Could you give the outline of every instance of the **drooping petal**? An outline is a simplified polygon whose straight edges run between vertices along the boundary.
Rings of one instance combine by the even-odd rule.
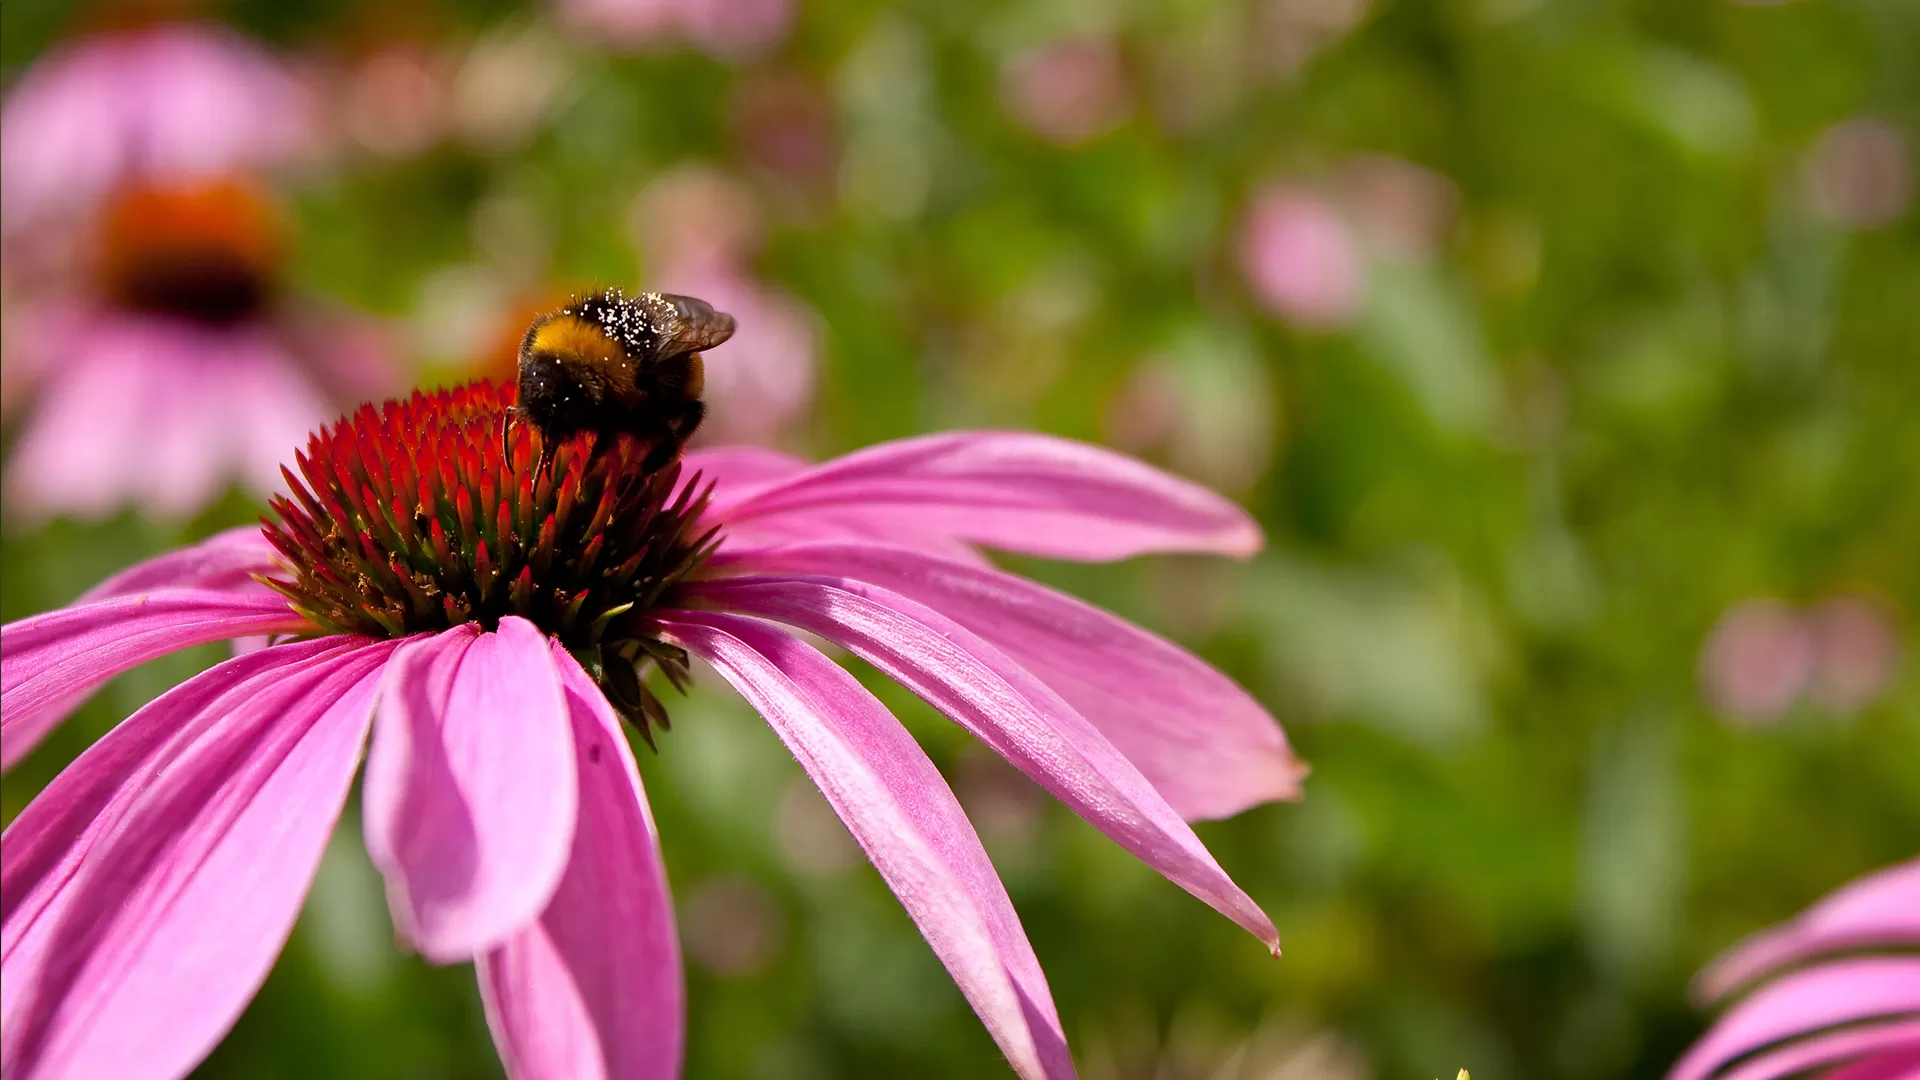
[[[1248,556],[1263,544],[1259,527],[1238,505],[1206,489],[1104,448],[1048,436],[1013,432],[960,432],[905,439],[874,446],[741,493],[718,490],[712,509],[715,519],[744,525],[780,516],[856,511],[870,520],[891,516],[905,531],[947,536],[1006,550],[1080,561],[1111,561],[1145,553],[1185,551]]]
[[[388,648],[375,643],[280,668],[277,681],[242,698],[229,691],[218,699],[230,712],[172,716],[197,729],[190,739],[176,741],[144,772],[139,789],[108,808],[116,819],[105,828],[87,830],[77,865],[9,952],[4,973],[8,999],[0,1032],[5,1075],[23,1080],[57,1077],[171,1078],[184,1075],[222,1038],[262,982],[288,935],[352,783]],[[18,823],[5,834],[11,847]]]
[[[1920,957],[1867,957],[1838,961],[1791,974],[1765,986],[1730,1010],[1674,1067],[1667,1080],[1704,1080],[1732,1061],[1781,1040],[1875,1019],[1920,1014]],[[1764,1071],[1762,1075],[1777,1076],[1782,1072]]]
[[[243,702],[325,656],[359,646],[353,639],[331,637],[264,650],[218,665],[169,690],[119,724],[91,746],[22,810],[0,840],[0,955],[11,971],[16,971],[16,948],[58,897],[86,854],[149,785],[157,771],[200,737],[209,726],[238,709]],[[16,982],[0,980],[0,994],[9,995]]]
[[[180,588],[266,592],[252,575],[271,573],[276,567],[274,551],[257,524],[225,530],[196,544],[140,562],[106,579],[79,597],[80,604],[162,588]]]
[[[553,651],[570,710],[580,788],[579,814],[567,869],[539,921],[479,959],[477,974],[490,1028],[509,1076],[515,1080],[617,1080],[679,1076],[685,1020],[684,992],[672,905],[656,830],[632,754],[617,716],[585,671],[556,642]]]
[[[943,778],[896,720],[850,675],[805,643],[753,620],[721,613],[673,612],[660,620],[664,636],[714,665],[768,721],[858,840],[1021,1077],[1071,1077],[1071,1061],[1045,979],[1008,898],[977,837]]]
[[[1278,935],[1271,921],[1220,867],[1176,811],[1117,749],[1059,696],[993,646],[942,614],[889,590],[843,578],[819,576],[779,578],[730,578],[702,584],[696,594],[723,609],[773,619],[818,635],[853,652],[948,715],[1132,853],[1278,951]]]
[[[1914,1045],[1842,1066],[1824,1074],[1820,1080],[1910,1080],[1920,1073],[1920,1045]],[[1741,1080],[1753,1080],[1744,1076]]]
[[[1843,1061],[1854,1064],[1821,1075],[1821,1080],[1911,1080],[1920,1070],[1920,1017],[1901,1021],[1850,1027],[1788,1044],[1749,1058],[1731,1070],[1719,1074],[1717,1080],[1774,1080]]]
[[[716,556],[712,565],[732,571],[836,575],[881,586],[937,610],[998,648],[1060,695],[1122,752],[1180,814],[1190,820],[1226,817],[1269,800],[1297,798],[1306,768],[1293,753],[1278,723],[1254,698],[1222,673],[1181,648],[1084,602],[1027,580],[989,568],[961,565],[901,549],[849,544],[812,544]]]
[[[1789,922],[1763,932],[1733,947],[1700,975],[1697,992],[1704,1000],[1713,1001],[1773,970],[1819,955],[1880,946],[1920,946],[1920,858],[1888,867],[1832,893]]]
[[[386,878],[396,926],[430,961],[445,963],[467,960],[525,930],[546,906],[565,867],[575,827],[578,787],[569,714],[546,637],[528,621],[510,615],[490,634],[471,623],[407,642],[388,666],[366,769],[363,813],[368,854]]]
[[[280,597],[198,589],[162,589],[55,610],[0,627],[0,768],[10,767],[92,691],[108,679],[143,662],[194,645],[242,636],[296,631],[308,625]]]

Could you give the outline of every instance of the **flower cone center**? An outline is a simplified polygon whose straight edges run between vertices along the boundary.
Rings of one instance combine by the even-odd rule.
[[[664,726],[665,716],[639,679],[654,664],[679,683],[686,656],[653,636],[651,612],[670,603],[676,588],[698,569],[718,540],[698,522],[706,499],[696,480],[683,484],[678,461],[647,471],[646,448],[621,435],[600,443],[592,431],[567,439],[543,463],[537,431],[511,418],[512,386],[478,383],[363,408],[313,436],[287,476],[291,496],[276,496],[264,532],[286,561],[289,579],[267,581],[325,632],[393,638],[475,622],[490,630],[509,614],[527,619],[567,647],[644,733],[647,719]]]
[[[101,290],[113,303],[135,310],[175,316],[213,325],[231,324],[255,315],[268,303],[284,256],[284,234],[278,214],[262,193],[243,181],[227,179],[190,185],[136,187],[122,193],[104,212],[99,229],[95,269]]]

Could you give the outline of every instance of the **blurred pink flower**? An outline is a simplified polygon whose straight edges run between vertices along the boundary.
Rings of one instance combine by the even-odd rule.
[[[717,169],[689,164],[669,170],[643,191],[634,204],[632,224],[636,245],[649,254],[651,286],[663,291],[699,297],[734,315],[739,328],[729,341],[705,354],[707,414],[700,441],[769,443],[803,414],[813,398],[820,333],[818,316],[796,297],[758,282],[747,267],[761,240],[758,205],[749,186]]]
[[[1329,200],[1306,189],[1276,184],[1257,193],[1244,225],[1240,250],[1244,272],[1257,299],[1277,316],[1305,330],[1333,331],[1350,324],[1359,312],[1365,294],[1365,273],[1356,235],[1339,209]]]
[[[812,399],[816,379],[820,329],[818,317],[811,308],[787,293],[761,285],[745,275],[684,273],[669,269],[657,278],[660,290],[698,297],[735,316],[739,327],[731,339],[705,354],[705,398],[708,404],[707,418],[697,437],[698,445],[741,442],[763,444],[772,442],[804,414]]]
[[[1334,182],[1339,198],[1369,250],[1380,256],[1402,262],[1423,262],[1433,257],[1445,241],[1454,219],[1459,199],[1457,187],[1445,177],[1422,166],[1388,155],[1362,154],[1342,164]]]
[[[795,12],[794,0],[555,0],[564,20],[597,44],[629,49],[668,39],[679,39],[725,59],[749,59],[765,54],[787,37]]]
[[[1070,1077],[1073,1066],[1044,975],[1003,887],[949,786],[898,721],[851,675],[796,635],[816,635],[848,650],[932,704],[1136,856],[1277,950],[1273,924],[1221,869],[1185,822],[1297,795],[1301,769],[1275,720],[1236,684],[1188,653],[1104,612],[985,564],[972,545],[1093,562],[1164,550],[1248,556],[1262,544],[1258,526],[1231,501],[1107,450],[1030,433],[949,433],[878,445],[818,466],[750,447],[696,451],[662,472],[641,473],[643,450],[624,438],[600,454],[587,434],[565,442],[541,470],[531,428],[509,421],[509,390],[480,384],[361,410],[309,440],[293,496],[274,500],[277,520],[133,567],[70,607],[0,627],[0,753],[13,762],[100,684],[142,661],[206,641],[269,633],[281,639],[192,677],[116,726],[19,813],[0,839],[0,1070],[18,1080],[50,1076],[179,1077],[216,1045],[261,984],[289,933],[364,756],[363,828],[399,931],[432,963],[475,962],[488,1022],[510,1077],[669,1076],[678,1073],[685,1004],[660,843],[621,722],[652,738],[666,714],[638,677],[657,664],[678,684],[697,655],[733,684],[772,726],[856,837],[1022,1078]]]
[[[380,156],[405,157],[421,153],[440,142],[448,132],[450,67],[445,57],[425,43],[397,39],[384,42],[352,60],[338,73],[338,85],[330,96],[339,129],[362,148]]]
[[[789,868],[804,878],[829,879],[857,866],[863,857],[861,850],[840,819],[815,786],[803,779],[795,779],[782,794],[775,806],[772,827],[775,843]]]
[[[1701,973],[1695,989],[1703,1000],[1714,1003],[1753,986],[1673,1068],[1667,1080],[1764,1080],[1804,1076],[1835,1080],[1898,1080],[1920,1075],[1920,859],[1893,866],[1844,886],[1791,921],[1742,942]]]
[[[753,256],[761,243],[761,218],[754,193],[747,184],[723,170],[705,165],[683,164],[667,170],[649,184],[634,201],[630,222],[635,242],[654,262],[683,273],[731,272]]]
[[[775,956],[784,940],[784,916],[778,901],[766,888],[749,877],[728,875],[701,882],[686,893],[679,921],[689,959],[712,972],[724,976],[748,976],[763,970]]]
[[[364,43],[349,41],[326,70],[331,84],[328,96],[336,129],[362,149],[383,157],[408,157],[453,141],[472,149],[497,152],[525,140],[559,99],[570,76],[571,57],[559,35],[537,24],[506,24],[468,41],[432,27],[409,26],[404,16],[394,15],[395,27],[375,26]]]
[[[1369,0],[1258,0],[1249,51],[1252,60],[1273,77],[1287,78],[1297,74],[1314,56],[1337,45],[1365,19],[1371,6]]]
[[[274,58],[246,40],[212,25],[170,25],[99,35],[54,47],[23,74],[0,108],[0,226],[9,237],[26,224],[77,213],[125,182],[192,182],[232,171],[285,163],[307,156],[317,145],[315,106],[309,89]]]
[[[1130,453],[1145,455],[1160,450],[1175,470],[1228,493],[1245,491],[1269,464],[1275,438],[1267,387],[1249,379],[1234,379],[1232,387],[1215,386],[1212,393],[1197,393],[1174,363],[1148,359],[1127,375],[1103,412],[1102,428],[1108,442]]]
[[[1816,656],[1814,640],[1797,612],[1787,605],[1772,599],[1756,599],[1737,604],[1725,613],[1709,635],[1700,657],[1700,676],[1704,692],[1714,708],[1733,720],[1745,723],[1761,723],[1779,718],[1802,696],[1813,674]]]
[[[778,180],[777,193],[789,196],[820,197],[831,188],[839,166],[834,100],[809,75],[796,71],[759,69],[742,75],[729,104],[730,122],[741,158],[772,174]]]
[[[1838,713],[1852,713],[1863,709],[1884,693],[1895,675],[1900,645],[1899,635],[1889,614],[1875,601],[1859,596],[1838,596],[1821,603],[1808,617],[1816,654],[1810,696],[1823,707]]]
[[[1116,43],[1108,37],[1089,37],[1049,43],[1011,58],[1002,74],[1001,93],[1007,110],[1032,133],[1059,146],[1075,146],[1117,128],[1127,120],[1132,111],[1129,80]]]
[[[1869,229],[1887,225],[1903,215],[1911,202],[1912,168],[1906,144],[1899,131],[1886,121],[1862,117],[1841,122],[1820,133],[1803,163],[1803,174],[1814,209],[1827,219],[1848,228]]]
[[[291,447],[343,402],[387,391],[397,380],[376,333],[365,323],[333,315],[319,316],[276,294],[282,250],[277,217],[256,189],[244,182],[224,180],[200,186],[129,189],[102,214],[89,280],[55,282],[30,310],[13,311],[5,328],[10,410],[24,413],[5,477],[6,512],[30,520],[61,514],[98,518],[129,504],[161,517],[186,518],[206,506],[235,478],[262,496],[280,486],[278,467]]]

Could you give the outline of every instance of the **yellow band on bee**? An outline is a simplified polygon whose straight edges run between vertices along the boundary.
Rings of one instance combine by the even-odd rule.
[[[625,357],[622,348],[599,325],[571,314],[559,314],[542,323],[535,331],[531,347],[534,352],[590,359],[606,363],[617,363]]]

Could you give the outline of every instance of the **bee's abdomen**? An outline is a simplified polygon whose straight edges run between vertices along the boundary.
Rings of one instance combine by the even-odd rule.
[[[534,353],[523,357],[519,368],[518,387],[519,395],[518,410],[551,440],[563,439],[580,431],[600,427],[604,408],[602,388],[597,381],[583,381],[574,365],[549,354]]]

